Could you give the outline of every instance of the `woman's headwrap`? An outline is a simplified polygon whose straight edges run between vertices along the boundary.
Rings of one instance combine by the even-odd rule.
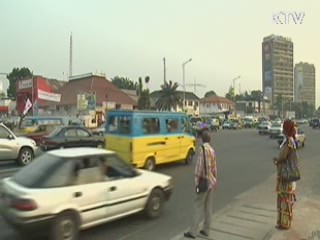
[[[288,136],[286,137],[293,137],[295,140],[296,131],[295,124],[292,120],[288,119],[284,121],[283,126],[284,133]]]

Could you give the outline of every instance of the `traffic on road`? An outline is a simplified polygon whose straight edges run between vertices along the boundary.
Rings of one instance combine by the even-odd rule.
[[[219,181],[214,203],[214,212],[222,208],[232,201],[239,194],[265,179],[273,173],[271,155],[277,153],[279,143],[283,141],[281,130],[275,133],[273,126],[281,127],[282,121],[265,119],[231,119],[225,121],[219,118],[190,120],[185,114],[173,113],[152,114],[120,112],[118,111],[108,117],[104,126],[104,133],[102,137],[99,129],[95,134],[84,126],[76,125],[63,126],[59,124],[53,127],[51,132],[42,135],[37,142],[27,135],[37,130],[31,130],[23,136],[11,130],[4,124],[0,124],[1,153],[0,176],[2,180],[0,186],[0,227],[11,226],[0,234],[0,238],[16,240],[34,236],[55,239],[105,239],[105,235],[112,239],[169,239],[177,233],[177,229],[184,229],[190,222],[194,192],[193,180],[194,160],[201,142],[199,137],[203,131],[209,131],[212,136],[212,143],[218,153]],[[314,138],[315,130],[303,121],[297,124],[297,147],[305,147],[308,138]],[[265,169],[264,174],[248,172],[247,168]],[[269,137],[261,136],[261,126],[270,126],[262,132]],[[144,213],[150,220],[146,221],[140,213]]]

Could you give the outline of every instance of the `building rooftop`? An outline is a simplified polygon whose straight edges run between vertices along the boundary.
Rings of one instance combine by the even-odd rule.
[[[292,42],[291,38],[282,36],[280,35],[270,34],[272,35],[267,36],[263,38],[263,42],[264,42],[272,40],[281,41]]]

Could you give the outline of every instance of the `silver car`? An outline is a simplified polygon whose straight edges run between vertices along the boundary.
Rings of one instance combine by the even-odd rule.
[[[0,184],[0,210],[7,223],[23,234],[24,238],[33,234],[48,233],[50,239],[62,239],[75,240],[79,239],[79,230],[88,228],[142,211],[150,218],[156,218],[160,216],[166,200],[169,200],[173,187],[171,177],[163,174],[137,169],[121,160],[114,152],[103,149],[91,148],[70,148],[51,151],[44,154],[10,178],[4,179]]]
[[[0,161],[3,160],[13,160],[17,161],[18,164],[24,166],[29,164],[39,152],[38,153],[38,149],[34,140],[24,137],[20,137],[15,135],[11,130],[2,123],[0,123]]]

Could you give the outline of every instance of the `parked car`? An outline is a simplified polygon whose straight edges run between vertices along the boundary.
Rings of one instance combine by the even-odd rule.
[[[58,127],[53,131],[49,135],[42,137],[40,144],[41,150],[44,151],[52,150],[61,148],[80,147],[91,147],[104,148],[104,136],[99,136],[93,135],[89,130],[84,127],[78,126],[65,126],[63,127]]]
[[[102,125],[98,127],[91,130],[91,132],[95,135],[103,136],[105,131],[105,126],[103,123]]]
[[[244,128],[251,128],[255,127],[254,120],[250,118],[246,119],[244,119]]]
[[[115,152],[103,149],[85,148],[81,151],[77,148],[55,150],[45,153],[36,159],[29,165],[11,177],[2,180],[0,191],[0,210],[6,222],[24,236],[31,236],[35,233],[47,233],[49,239],[63,239],[74,240],[79,239],[79,231],[85,229],[121,218],[142,211],[151,219],[159,217],[162,212],[165,201],[169,200],[173,189],[172,178],[166,175],[145,170],[136,169],[119,158]]]
[[[270,128],[269,129],[269,134],[270,138],[282,138],[282,134],[283,128],[282,123],[277,122],[273,122]]]
[[[231,121],[227,121],[229,120],[225,121],[224,122],[222,126],[222,129],[230,129],[230,127]]]
[[[268,121],[264,121],[260,123],[257,128],[258,128],[258,131],[259,135],[264,135],[269,133],[269,129],[271,128],[271,123]]]
[[[232,120],[231,121],[229,127],[231,129],[241,129],[242,128],[242,124],[240,120],[236,119]]]
[[[23,166],[27,165],[32,162],[35,156],[39,153],[38,149],[34,140],[24,137],[17,136],[7,127],[2,123],[0,123],[0,160],[15,160],[19,165]]]
[[[306,136],[304,132],[301,129],[297,129],[296,136],[296,148],[300,148],[305,146],[306,142]],[[281,137],[282,135],[281,139],[277,140],[279,146],[281,145],[284,140],[285,137],[282,133]]]
[[[320,128],[320,120],[318,119],[313,119],[312,122],[312,128]]]

